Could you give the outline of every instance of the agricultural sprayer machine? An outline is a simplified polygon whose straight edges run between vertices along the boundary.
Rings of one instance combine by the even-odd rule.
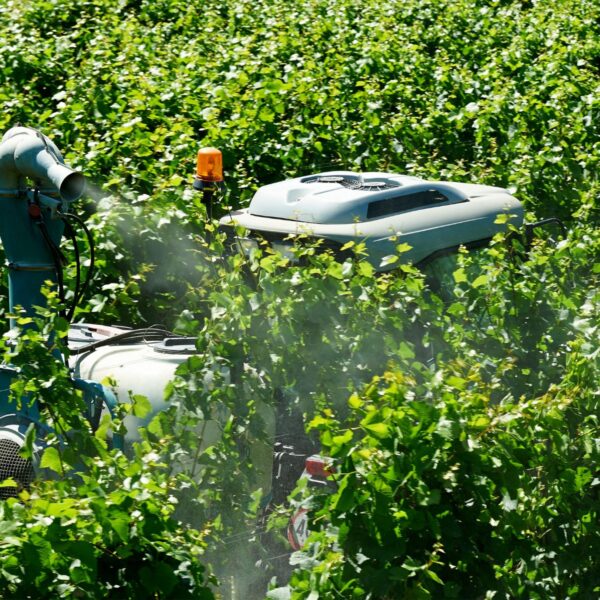
[[[247,209],[232,212],[218,223],[232,252],[251,253],[262,243],[295,261],[294,236],[320,239],[322,246],[342,256],[345,243],[356,239],[365,243],[370,261],[377,272],[398,266],[385,258],[394,254],[397,244],[405,242],[411,247],[401,258],[439,275],[459,247],[475,248],[485,246],[497,232],[506,230],[506,220],[497,219],[499,214],[511,214],[511,223],[519,227],[523,222],[523,206],[505,189],[480,185],[432,181],[390,173],[363,173],[336,170],[283,181],[259,188]],[[85,176],[65,166],[58,148],[39,131],[19,126],[7,131],[0,144],[0,235],[7,261],[10,310],[30,315],[47,301],[41,291],[47,279],[55,283],[60,297],[64,297],[61,240],[75,226],[86,228],[70,208],[84,193]],[[167,406],[163,395],[166,384],[173,378],[177,367],[196,353],[195,340],[152,328],[134,330],[125,327],[75,323],[70,328],[69,341],[72,384],[82,392],[90,422],[97,427],[101,413],[114,411],[118,404],[129,401],[131,393],[147,396],[153,412],[143,420],[128,415],[124,437],[114,437],[112,442],[125,448],[138,438],[138,429]],[[29,397],[11,398],[10,387],[18,371],[9,364],[0,365],[0,480],[11,478],[25,488],[37,473],[37,458],[44,447],[45,424],[41,422],[39,405]],[[267,448],[257,442],[253,462],[262,474],[263,491],[271,491],[276,501],[282,501],[301,472],[322,479],[327,473],[318,457],[305,456],[294,446]],[[203,194],[212,219],[212,194],[223,175],[220,152],[205,148],[198,154],[198,168],[194,187]],[[220,438],[220,426],[217,418],[206,422],[202,444],[212,444]],[[21,456],[26,433],[33,426],[36,432],[33,459]],[[272,407],[262,409],[273,440],[280,425]],[[295,521],[298,532],[290,537],[293,544],[301,545],[306,523],[298,516]],[[87,286],[76,279],[73,306],[81,299]],[[0,498],[15,494],[16,487],[0,487]],[[116,384],[109,389],[100,383],[108,377]]]

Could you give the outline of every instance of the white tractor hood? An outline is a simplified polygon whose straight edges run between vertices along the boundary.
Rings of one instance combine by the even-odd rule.
[[[523,221],[523,205],[504,188],[465,183],[429,181],[409,176],[382,172],[360,173],[343,171],[322,173],[286,180],[261,187],[255,194],[248,208],[234,211],[221,219],[220,225],[232,234],[231,225],[246,227],[246,239],[258,236],[277,244],[277,250],[282,251],[282,244],[293,245],[290,236],[308,236],[324,240],[332,247],[341,247],[351,241],[363,241],[366,245],[369,260],[378,271],[394,268],[385,258],[395,253],[399,243],[406,243],[412,249],[402,255],[402,260],[417,263],[439,251],[491,239],[494,234],[507,229],[506,220],[496,218],[501,214],[507,215],[513,225],[520,226]]]
[[[379,200],[433,190],[444,192],[450,203],[461,202],[472,196],[502,192],[509,194],[505,189],[487,186],[441,182],[429,182],[420,178],[381,172],[359,173],[344,171],[336,171],[286,180],[261,187],[255,194],[248,209],[248,214],[256,216],[318,224],[350,224],[367,220],[368,203]]]

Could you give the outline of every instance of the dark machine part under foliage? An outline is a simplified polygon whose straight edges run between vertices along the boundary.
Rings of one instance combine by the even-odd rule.
[[[275,505],[283,504],[296,485],[303,472],[306,458],[319,451],[318,440],[306,433],[304,425],[304,418],[299,408],[291,407],[286,400],[285,393],[280,389],[276,389],[274,393],[276,405],[276,429],[273,461],[271,502]]]
[[[297,236],[283,233],[259,230],[248,230],[246,233],[247,239],[255,240],[260,245],[270,246],[275,242],[284,242],[292,244],[301,243],[307,246],[316,245],[322,252],[331,251],[340,263],[353,256],[352,252],[349,250],[342,251],[343,244],[329,239],[306,236],[307,235]],[[234,228],[229,225],[220,225],[218,229],[220,233],[225,234],[225,251],[230,255],[237,253],[244,253],[240,239],[236,234]],[[302,265],[303,262],[301,257],[297,264]]]

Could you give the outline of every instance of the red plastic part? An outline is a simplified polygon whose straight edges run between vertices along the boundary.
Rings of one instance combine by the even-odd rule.
[[[36,218],[36,219],[41,217],[41,209],[39,205],[35,204],[29,204],[28,209],[29,216],[32,218]]]
[[[325,459],[318,455],[314,455],[307,458],[305,462],[305,469],[308,474],[315,477],[319,477],[326,478],[333,474],[334,470],[326,465]]]

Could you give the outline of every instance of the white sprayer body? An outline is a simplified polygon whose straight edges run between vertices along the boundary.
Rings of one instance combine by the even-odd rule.
[[[112,389],[119,403],[130,403],[133,394],[147,397],[151,407],[150,412],[142,418],[129,414],[124,421],[127,431],[124,441],[124,448],[127,453],[140,438],[139,429],[148,425],[159,412],[168,409],[169,403],[165,398],[165,389],[168,383],[175,378],[177,368],[196,353],[193,342],[188,338],[173,337],[159,342],[154,341],[102,346],[92,351],[71,357],[70,364],[76,377],[105,383]],[[229,410],[215,402],[206,418],[197,423],[197,446],[191,450],[202,450],[219,442],[229,416]],[[94,342],[105,341],[126,331],[121,328],[84,324],[72,325],[69,336],[70,349],[77,349]],[[272,448],[257,440],[251,445],[250,454],[257,473],[257,481],[266,494],[270,490],[272,462]],[[203,382],[205,389],[209,389],[214,385],[231,385],[229,370],[224,368],[217,373],[207,372]],[[259,410],[267,428],[267,435],[274,436],[275,418],[272,408],[261,404]],[[180,463],[179,468],[186,468],[185,460]]]

